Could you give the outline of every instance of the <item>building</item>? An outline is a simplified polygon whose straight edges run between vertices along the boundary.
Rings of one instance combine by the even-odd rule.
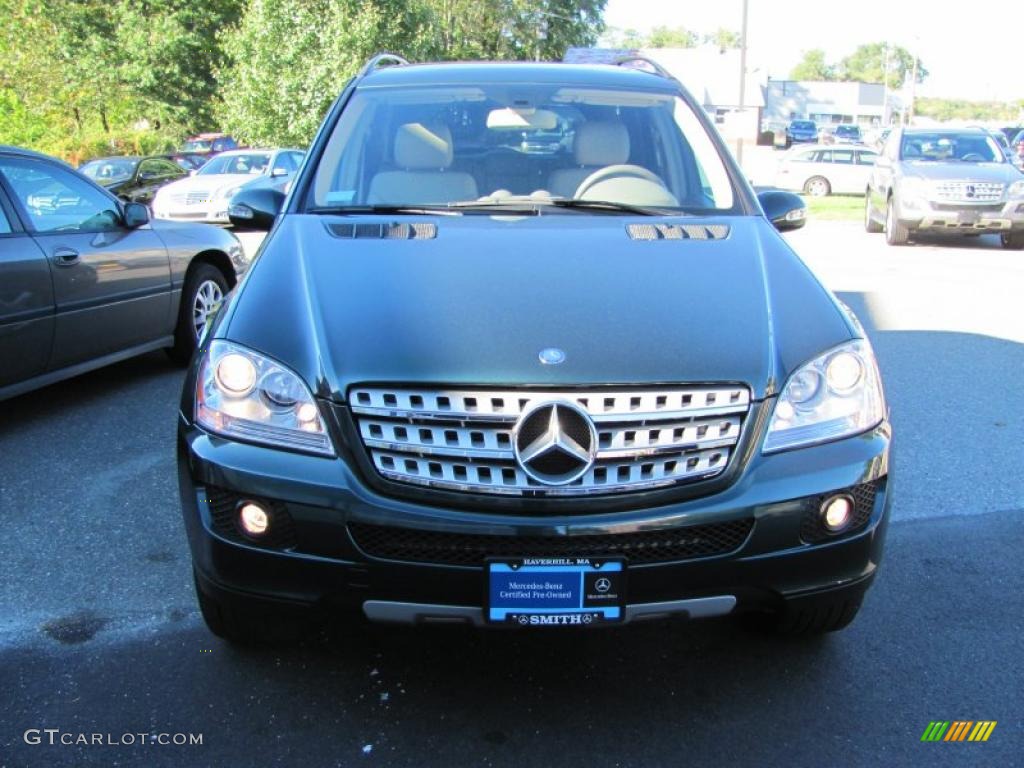
[[[787,124],[794,119],[810,119],[821,125],[844,123],[855,123],[865,127],[892,124],[894,116],[899,113],[901,106],[898,92],[889,89],[888,94],[882,84],[854,82],[800,81],[769,79],[765,85],[763,123],[767,129]]]

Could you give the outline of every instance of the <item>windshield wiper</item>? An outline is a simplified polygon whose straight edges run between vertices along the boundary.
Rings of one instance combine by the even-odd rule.
[[[322,215],[369,214],[397,214],[420,215],[459,215],[457,211],[452,211],[449,205],[423,205],[401,204],[369,204],[367,205],[355,205],[323,206],[308,208],[307,213]]]
[[[636,215],[648,216],[687,215],[675,211],[669,212],[663,209],[644,207],[610,201],[598,200],[587,200],[575,198],[567,199],[561,198],[543,202],[554,206],[574,210],[587,210],[602,211],[612,213],[626,213]]]

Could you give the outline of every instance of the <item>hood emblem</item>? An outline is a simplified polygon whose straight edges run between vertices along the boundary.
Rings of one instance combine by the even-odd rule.
[[[592,466],[596,457],[597,436],[595,426],[589,415],[575,404],[565,401],[540,403],[524,412],[514,428],[514,452],[517,463],[530,478],[542,484],[551,486],[566,485],[582,477]]]
[[[556,365],[562,363],[566,358],[565,352],[558,348],[551,347],[540,350],[539,359],[542,364],[549,365]]]

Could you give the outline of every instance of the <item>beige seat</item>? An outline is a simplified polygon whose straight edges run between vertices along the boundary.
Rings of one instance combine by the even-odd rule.
[[[443,204],[448,202],[475,199],[478,195],[476,181],[467,173],[448,171],[453,159],[452,138],[449,129],[443,125],[426,125],[419,123],[408,123],[400,126],[394,140],[394,163],[400,170],[385,171],[376,174],[371,180],[367,201],[372,204]]]
[[[612,165],[624,164],[628,161],[630,153],[630,142],[628,132],[622,123],[609,121],[595,121],[582,123],[576,130],[573,147],[574,157],[578,167],[554,171],[549,177],[547,189],[553,196],[570,198],[574,196],[579,185],[590,175],[601,168]]]

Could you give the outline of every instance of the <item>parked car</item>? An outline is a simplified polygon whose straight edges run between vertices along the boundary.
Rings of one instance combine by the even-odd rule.
[[[1024,177],[1006,158],[994,139],[983,129],[906,128],[894,130],[876,163],[868,183],[865,204],[865,229],[870,232],[886,232],[887,241],[893,245],[904,245],[919,232],[943,232],[963,234],[999,233],[1005,248],[1024,249]]]
[[[860,126],[852,124],[841,124],[836,126],[832,136],[832,143],[837,144],[861,144],[863,140]]]
[[[183,144],[182,151],[186,153],[203,154],[211,156],[222,152],[239,148],[237,141],[232,136],[222,133],[210,132],[212,133],[203,133],[187,138]]]
[[[808,120],[793,120],[789,124],[786,130],[787,139],[790,144],[801,143],[812,143],[818,141],[818,128],[814,121]]]
[[[80,166],[79,171],[125,201],[150,204],[157,190],[170,183],[188,177],[189,173],[177,163],[165,156],[152,156],[150,157],[109,157],[92,160]]]
[[[232,222],[270,230],[255,268],[217,317],[185,381],[178,425],[179,488],[202,614],[211,631],[236,643],[254,643],[288,633],[307,616],[356,609],[371,620],[402,623],[451,622],[510,627],[599,625],[675,615],[694,618],[750,612],[795,633],[841,629],[854,618],[881,559],[890,493],[890,425],[870,342],[850,311],[822,286],[768,221],[784,217],[788,192],[756,197],[703,107],[673,77],[617,66],[516,62],[408,66],[389,54],[370,61],[331,108],[288,197],[271,189],[239,192],[232,202]],[[496,132],[529,133],[555,117],[571,124],[570,145],[526,157],[487,137]]]
[[[211,156],[207,154],[184,152],[176,152],[165,156],[173,160],[182,168],[191,173],[199,169],[209,160]]]
[[[198,335],[216,307],[246,269],[247,260],[236,237],[216,227],[151,221],[146,205],[124,201],[63,162],[26,150],[0,145],[0,361],[0,400],[144,352],[165,347],[176,361],[187,362],[196,346]]]
[[[265,178],[271,179],[274,186],[282,188],[297,170],[304,153],[296,149],[278,149],[274,150],[235,150],[223,152],[210,160],[193,175],[179,180],[160,189],[153,202],[154,215],[158,218],[186,221],[199,221],[224,224],[228,223],[228,209],[233,195]]]
[[[795,148],[781,157],[777,167],[775,183],[778,188],[798,191],[817,197],[833,194],[863,194],[878,153],[866,147],[850,147],[830,148],[810,147]]]

